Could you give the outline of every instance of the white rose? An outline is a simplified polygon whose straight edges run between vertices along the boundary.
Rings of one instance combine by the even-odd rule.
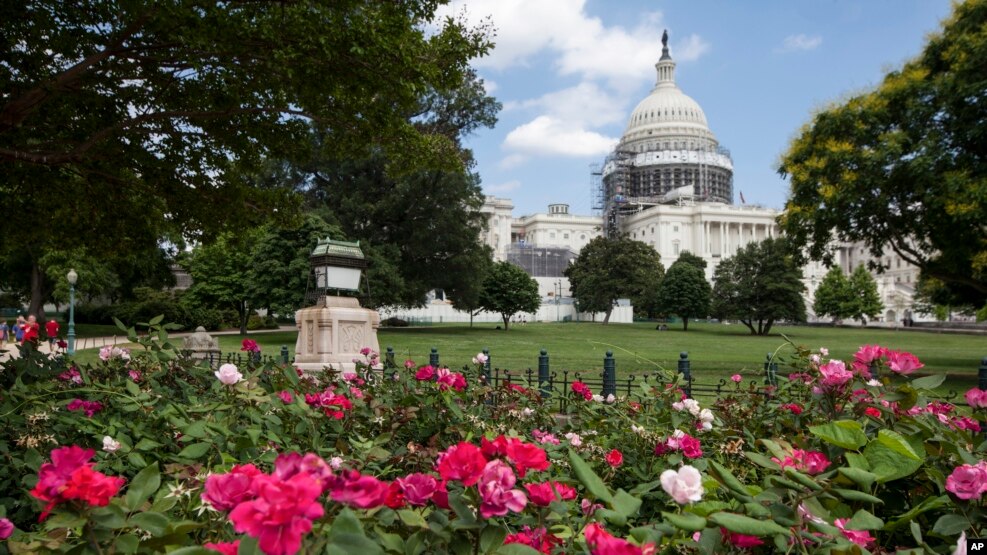
[[[677,471],[673,470],[666,470],[660,476],[660,481],[663,488],[673,499],[677,503],[683,505],[693,502],[700,501],[704,492],[701,475],[699,471],[690,465],[685,465]]]
[[[234,364],[227,363],[222,365],[214,374],[220,382],[226,385],[233,385],[241,381],[243,377]]]
[[[105,436],[102,440],[103,444],[103,450],[107,452],[112,453],[122,448],[120,442],[116,441],[110,436]]]

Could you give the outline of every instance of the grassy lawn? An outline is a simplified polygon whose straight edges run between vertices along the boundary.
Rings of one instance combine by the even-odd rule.
[[[613,350],[619,374],[650,371],[658,367],[674,370],[680,351],[688,351],[695,379],[718,379],[736,373],[761,375],[766,353],[778,350],[782,356],[792,353],[782,333],[797,344],[812,348],[827,347],[833,358],[850,359],[860,345],[873,343],[914,353],[927,367],[922,371],[947,373],[950,377],[947,386],[959,390],[974,386],[980,359],[987,355],[987,338],[982,336],[899,331],[874,328],[776,327],[769,337],[752,336],[741,325],[693,324],[688,332],[682,331],[680,323],[665,331],[656,331],[651,323],[605,325],[590,323],[539,323],[515,327],[507,331],[493,329],[495,324],[477,324],[472,328],[462,325],[438,325],[430,327],[381,329],[379,333],[381,349],[393,346],[398,363],[410,358],[420,364],[427,362],[430,348],[437,347],[442,363],[455,367],[468,363],[474,354],[489,347],[494,367],[514,369],[536,368],[539,350],[543,348],[549,352],[552,370],[601,371],[605,351]],[[276,355],[285,344],[294,356],[295,332],[251,333],[266,354]],[[237,335],[218,336],[223,352],[238,351],[242,338]],[[88,360],[91,353],[80,353]]]

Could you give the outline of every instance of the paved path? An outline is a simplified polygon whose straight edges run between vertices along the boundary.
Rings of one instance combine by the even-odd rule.
[[[129,343],[127,337],[123,335],[117,336],[76,338],[76,351],[85,349],[100,348],[104,346]],[[19,356],[19,351],[16,344],[8,342],[0,349],[0,362],[4,362],[10,358],[15,358]],[[297,327],[284,325],[277,329],[253,330],[249,332],[248,337],[260,334],[285,331],[296,331]],[[226,335],[239,335],[239,330],[224,330],[209,333],[213,336]],[[180,339],[192,334],[192,332],[169,333],[169,339]],[[47,341],[43,341],[39,346],[40,351],[47,354],[51,352]]]

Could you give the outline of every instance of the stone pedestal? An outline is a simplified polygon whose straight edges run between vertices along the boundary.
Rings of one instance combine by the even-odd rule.
[[[346,373],[352,373],[356,370],[352,359],[366,360],[360,353],[361,348],[368,347],[375,352],[380,352],[377,333],[380,323],[379,314],[374,310],[362,308],[355,297],[324,296],[316,306],[304,308],[296,312],[295,318],[298,331],[298,336],[295,351],[295,366],[306,372],[324,371],[327,367]]]
[[[187,352],[189,357],[193,360],[207,360],[211,363],[214,361],[219,361],[221,353],[218,341],[207,333],[204,327],[200,326],[195,329],[195,332],[183,340],[183,351]]]

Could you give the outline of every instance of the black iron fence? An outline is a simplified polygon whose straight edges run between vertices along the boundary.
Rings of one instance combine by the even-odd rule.
[[[537,392],[547,401],[556,403],[560,412],[566,412],[569,392],[575,382],[582,382],[593,392],[605,399],[609,396],[631,398],[637,398],[643,403],[649,401],[639,386],[644,383],[661,388],[669,387],[675,382],[687,397],[712,401],[727,395],[770,395],[778,383],[779,364],[772,353],[767,353],[762,373],[752,384],[749,373],[742,383],[734,383],[723,378],[711,382],[696,378],[687,352],[681,352],[674,373],[666,372],[649,372],[629,374],[618,378],[616,370],[617,362],[611,351],[607,351],[603,361],[603,372],[583,372],[566,369],[552,371],[548,352],[542,348],[538,357],[537,369],[511,370],[494,367],[489,349],[482,349],[486,360],[479,371],[479,377],[496,391],[514,385]],[[243,352],[206,352],[203,357],[213,369],[227,363],[241,365],[252,361],[256,364],[276,363],[292,364],[287,346],[282,346],[278,355]],[[383,357],[382,371],[389,373],[398,367],[393,348],[387,347]],[[983,357],[978,370],[978,388],[987,391],[987,357]],[[429,364],[434,367],[440,367],[440,356],[436,348],[430,348]],[[952,390],[944,397],[955,404],[963,404],[957,393]],[[473,372],[467,365],[463,371]]]

